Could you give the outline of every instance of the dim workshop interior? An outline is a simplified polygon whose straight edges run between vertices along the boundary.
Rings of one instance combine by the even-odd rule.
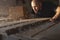
[[[31,2],[32,0],[0,0],[0,40],[60,40],[60,21],[57,20],[54,20],[54,21],[50,21],[51,17],[41,17],[41,18],[38,17],[38,18],[32,18],[35,14],[32,17],[30,17],[32,12]],[[60,0],[42,0],[48,3],[48,2],[51,2],[55,4],[57,8],[58,5],[59,13],[60,13]],[[47,5],[47,6],[45,4],[46,8],[45,9],[49,8],[47,6],[49,6]],[[58,18],[60,19],[60,14],[59,14],[59,17]],[[33,0],[34,1],[34,0]],[[37,2],[37,1],[36,1]],[[52,6],[51,6],[52,7]],[[53,7],[54,8],[54,7]],[[45,12],[45,11],[44,11]],[[47,14],[46,15],[47,15]]]

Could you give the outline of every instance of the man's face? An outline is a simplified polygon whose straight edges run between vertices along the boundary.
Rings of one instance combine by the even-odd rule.
[[[38,4],[36,5],[32,0],[31,5],[35,13],[37,13],[40,8],[41,10],[41,3],[40,5]]]

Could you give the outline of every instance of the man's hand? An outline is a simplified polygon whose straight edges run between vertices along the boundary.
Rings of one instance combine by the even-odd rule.
[[[57,21],[56,20],[52,18],[51,17],[49,21],[53,22]]]

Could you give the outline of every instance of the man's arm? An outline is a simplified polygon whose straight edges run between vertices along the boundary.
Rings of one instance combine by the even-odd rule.
[[[57,6],[56,13],[50,20],[50,21],[54,21],[55,20],[58,18],[59,18],[60,14],[60,5],[58,8]]]

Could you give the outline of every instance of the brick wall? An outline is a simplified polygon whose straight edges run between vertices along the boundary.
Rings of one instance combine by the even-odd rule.
[[[0,17],[4,17],[8,16],[8,13],[9,7],[14,6],[17,4],[15,2],[17,1],[13,0],[0,0]]]
[[[23,6],[16,6],[14,7],[10,7],[9,10],[9,17],[13,19],[17,19],[17,20],[21,18],[24,18],[24,13]]]

